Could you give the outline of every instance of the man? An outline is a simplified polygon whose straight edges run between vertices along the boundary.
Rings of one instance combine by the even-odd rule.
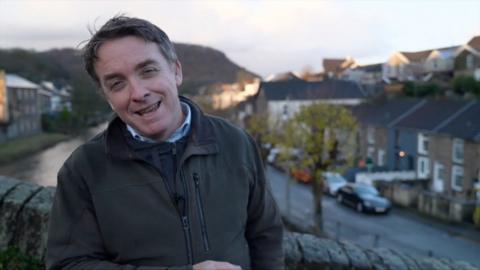
[[[57,190],[52,210],[46,260],[48,269],[136,269],[140,270],[183,269],[283,269],[282,225],[279,213],[266,183],[261,162],[252,139],[241,130],[218,118],[206,115],[191,101],[178,95],[177,87],[182,83],[182,69],[173,46],[164,32],[150,22],[140,19],[121,16],[111,19],[94,34],[84,48],[85,69],[99,86],[116,115],[105,131],[74,151],[59,171]]]

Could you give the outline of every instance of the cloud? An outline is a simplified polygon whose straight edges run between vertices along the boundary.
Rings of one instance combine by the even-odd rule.
[[[239,64],[263,75],[279,71],[300,69],[308,65],[320,70],[322,58],[351,56],[360,59],[384,61],[395,50],[418,50],[466,43],[473,35],[480,35],[480,3],[472,1],[439,2],[397,1],[235,1],[137,1],[133,2],[104,0],[100,1],[24,1],[0,0],[0,47],[20,46],[41,49],[68,46],[73,47],[90,36],[86,26],[99,27],[109,18],[120,13],[147,19],[163,28],[174,41],[206,45],[222,50]]]

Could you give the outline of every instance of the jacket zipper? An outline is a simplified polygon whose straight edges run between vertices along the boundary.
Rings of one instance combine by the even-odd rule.
[[[183,227],[184,235],[186,242],[188,262],[189,265],[193,264],[193,259],[192,244],[190,228],[188,217],[187,212],[188,214],[188,192],[185,181],[184,182],[183,172],[180,165],[179,171],[180,169],[180,180],[182,184],[184,191],[184,199],[183,197],[184,203],[182,209],[179,209],[180,211],[182,225]],[[177,163],[176,158],[177,151],[176,150],[176,145],[174,142],[172,150],[172,153],[174,157],[174,165],[175,167]]]
[[[185,243],[186,241],[187,256],[188,264],[192,265],[193,263],[192,241],[191,240],[190,227],[187,213],[188,205],[188,193],[185,181],[184,182],[183,172],[180,165],[180,178],[183,185],[184,191],[184,197],[174,196],[173,200],[173,204],[177,209],[182,226],[184,235]],[[174,142],[172,149],[172,155],[174,156],[175,164],[176,167],[176,156],[177,154],[176,145]],[[145,161],[141,159],[137,159],[150,166],[153,167],[159,174],[161,178],[163,178],[161,173],[156,167]],[[173,191],[169,185],[167,181],[162,181],[167,184],[165,185],[169,193]],[[183,207],[180,208],[178,204],[178,200],[183,200]]]
[[[202,238],[205,251],[208,252],[210,249],[205,219],[201,197],[198,175],[199,174],[195,173],[194,172],[193,177],[195,183],[195,187],[197,204],[197,209],[199,214],[201,226]]]
[[[188,255],[188,264],[193,264],[192,252],[191,245],[190,230],[188,218],[187,216],[182,216],[181,218],[186,242]]]

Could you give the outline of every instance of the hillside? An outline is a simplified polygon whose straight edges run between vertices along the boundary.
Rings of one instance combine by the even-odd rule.
[[[37,82],[44,80],[54,81],[58,86],[66,83],[74,85],[80,81],[84,84],[88,82],[78,50],[66,48],[67,49],[55,49],[42,52],[38,52],[21,49],[0,49],[0,69],[4,70],[8,73],[16,73],[32,81]],[[238,77],[247,78],[258,77],[253,73],[248,71],[229,60],[223,52],[207,47],[189,44],[175,43],[178,56],[182,63],[184,75],[184,83],[180,89],[181,93],[195,94],[199,87],[214,83],[232,83],[236,81]]]

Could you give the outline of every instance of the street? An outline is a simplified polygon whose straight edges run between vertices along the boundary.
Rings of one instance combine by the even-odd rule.
[[[334,198],[324,196],[322,201],[323,213],[323,224],[324,230],[329,237],[336,238],[358,244],[364,247],[379,247],[390,248],[413,255],[426,256],[430,255],[449,258],[457,260],[462,260],[480,265],[480,232],[461,226],[449,225],[427,219],[407,210],[394,208],[386,215],[369,215],[357,212],[352,208],[338,204]],[[313,224],[312,204],[313,198],[310,186],[297,183],[292,180],[288,181],[289,177],[282,172],[268,165],[266,175],[271,184],[273,194],[283,214],[289,213],[290,220],[307,228]],[[289,199],[287,195],[287,185],[291,186]],[[290,208],[286,202],[290,200]]]

